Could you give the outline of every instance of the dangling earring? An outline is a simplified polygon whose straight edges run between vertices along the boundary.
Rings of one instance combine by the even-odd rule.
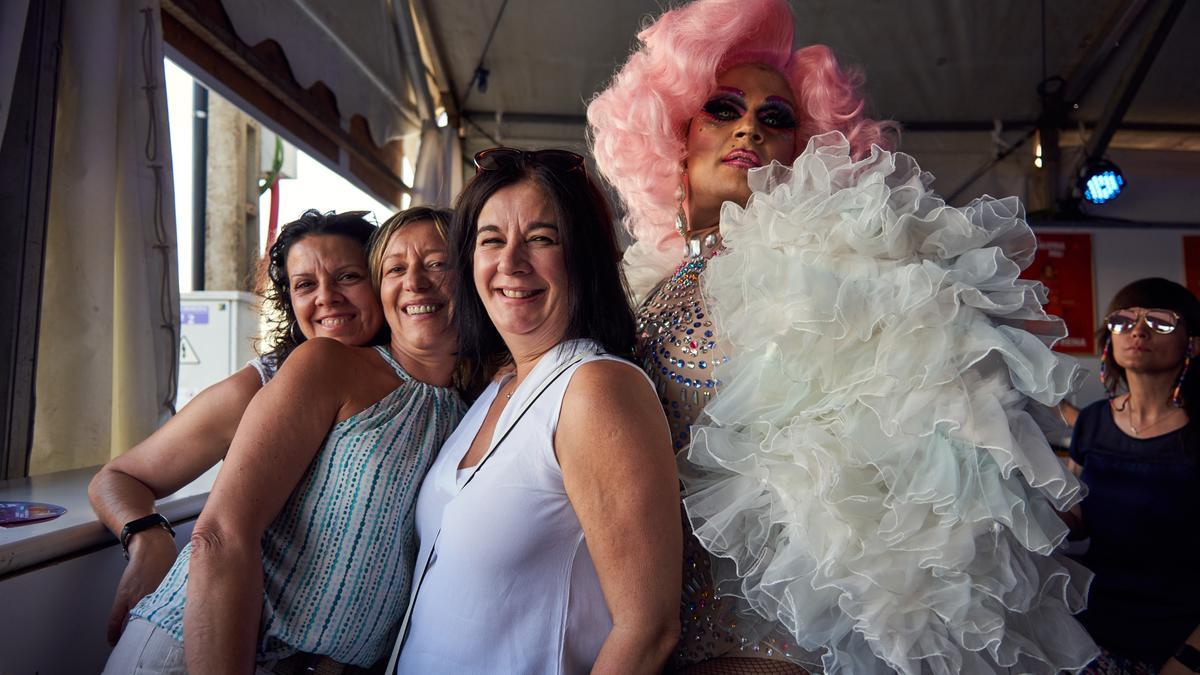
[[[679,197],[675,219],[675,226],[677,231],[682,238],[686,239],[687,235],[688,225],[687,216],[684,209],[684,205],[687,194],[687,186],[686,173],[681,171],[679,191]]]
[[[301,338],[297,338],[295,334],[295,330],[298,326],[298,321],[293,321],[290,325],[288,331],[288,335],[292,340],[294,345],[298,345],[304,340],[301,333]]]
[[[1105,341],[1105,345],[1100,358],[1099,369],[1099,378],[1109,398],[1113,397],[1114,393],[1109,387],[1107,380],[1107,361],[1111,344],[1111,340],[1106,337]]]
[[[1191,361],[1190,353],[1185,358],[1184,364],[1172,393],[1171,402],[1177,409],[1183,407],[1184,403],[1182,392],[1182,386],[1189,369]]]

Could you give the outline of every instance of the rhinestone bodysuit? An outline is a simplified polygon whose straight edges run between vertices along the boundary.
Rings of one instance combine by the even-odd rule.
[[[700,292],[700,287],[708,262],[720,249],[716,235],[710,235],[702,240],[689,240],[687,255],[674,273],[660,284],[641,305],[637,315],[637,359],[653,381],[668,421],[674,450],[678,453],[689,447],[691,436],[690,428],[722,383],[713,374],[713,366],[727,360]],[[739,657],[730,660],[749,666],[748,657],[783,659],[784,655],[764,645],[747,644],[737,631],[737,618],[732,602],[715,596],[710,557],[693,535],[681,508],[685,530],[680,641],[671,659],[669,671],[684,669],[690,672],[805,672],[801,670],[762,670],[743,667],[695,670],[695,665],[726,657]]]

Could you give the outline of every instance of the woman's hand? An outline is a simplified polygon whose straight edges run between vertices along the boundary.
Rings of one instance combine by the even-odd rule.
[[[152,435],[103,467],[89,484],[89,499],[96,514],[115,536],[127,523],[153,513],[155,500],[168,495],[194,480],[223,457],[250,400],[261,387],[259,375],[252,367],[246,367],[205,390]],[[119,639],[129,610],[142,598],[157,588],[178,553],[169,533],[161,528],[150,528],[134,535],[129,542],[129,561],[118,586],[107,624],[107,638],[111,645]]]
[[[129,541],[129,561],[119,582],[107,624],[107,638],[110,645],[115,645],[120,637],[130,610],[145,596],[156,590],[176,559],[177,552],[174,540],[169,532],[157,526],[135,534]]]
[[[682,543],[678,482],[667,424],[656,394],[643,375],[632,364],[598,360],[581,366],[573,376],[564,399],[554,440],[567,494],[580,522],[614,624],[595,662],[592,673],[659,673],[679,638],[678,608],[681,589]]]

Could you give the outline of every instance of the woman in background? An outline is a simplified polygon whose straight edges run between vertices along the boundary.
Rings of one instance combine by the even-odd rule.
[[[1080,619],[1103,650],[1100,658],[1083,672],[1101,675],[1200,672],[1200,542],[1194,535],[1200,516],[1200,381],[1192,361],[1200,354],[1200,303],[1185,287],[1165,279],[1148,277],[1123,287],[1111,301],[1100,331],[1102,379],[1110,397],[1080,410],[1070,447],[1070,457],[1088,490],[1075,525],[1078,535],[1091,538],[1089,547],[1078,559],[1095,573],[1087,608]]]

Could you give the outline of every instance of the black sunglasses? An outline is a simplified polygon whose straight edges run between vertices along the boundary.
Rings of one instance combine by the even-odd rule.
[[[474,155],[474,162],[477,172],[496,170],[511,167],[515,165],[536,164],[564,173],[576,170],[585,171],[585,160],[581,155],[565,150],[551,149],[528,151],[504,147],[496,147],[483,150]]]

